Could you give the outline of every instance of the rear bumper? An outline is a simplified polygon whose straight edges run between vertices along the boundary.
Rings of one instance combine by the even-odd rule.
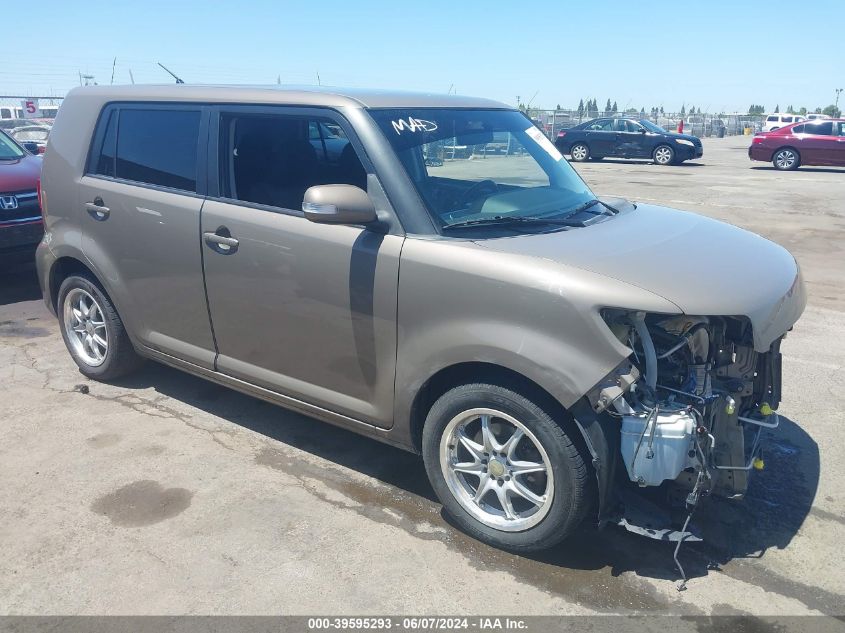
[[[38,280],[43,299],[48,310],[55,316],[56,314],[51,298],[50,277],[53,266],[57,259],[45,241],[41,241],[38,246],[35,252],[35,260]]]
[[[40,216],[38,218],[9,222],[0,222],[0,252],[19,250],[31,248],[34,251],[36,245],[41,241],[43,234],[43,222]]]
[[[755,145],[751,144],[748,149],[748,156],[750,160],[754,160],[768,162],[772,160],[772,150],[760,145]]]

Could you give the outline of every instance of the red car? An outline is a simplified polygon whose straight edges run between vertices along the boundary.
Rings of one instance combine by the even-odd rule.
[[[801,165],[834,166],[845,166],[845,119],[829,119],[825,120],[805,121],[789,125],[770,132],[758,134],[753,137],[748,153],[750,159],[774,163],[774,167],[780,170],[795,170]]]
[[[39,198],[39,187],[42,159],[21,146],[4,132],[0,130],[0,253],[17,250],[34,250],[43,236],[43,223]]]

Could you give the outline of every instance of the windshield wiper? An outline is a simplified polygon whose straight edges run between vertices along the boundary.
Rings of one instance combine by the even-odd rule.
[[[442,229],[465,228],[484,226],[503,226],[521,224],[540,224],[555,225],[567,227],[585,227],[597,221],[599,216],[615,215],[619,213],[618,209],[598,199],[591,199],[569,211],[563,217],[511,216],[497,216],[464,220],[444,225]],[[594,216],[583,220],[576,220],[571,218],[586,211],[599,204],[605,207],[607,211],[589,211]]]
[[[444,225],[442,229],[467,228],[482,226],[503,226],[521,224],[550,224],[571,227],[582,227],[586,224],[582,221],[571,220],[567,218],[548,218],[525,216],[493,216],[495,217],[473,219],[460,221]]]
[[[592,199],[584,203],[583,203],[567,213],[567,217],[586,211],[599,204],[605,207],[611,213],[608,215],[615,215],[619,213],[618,209],[598,199]],[[607,215],[606,211],[597,212],[592,210],[592,213],[604,214]]]

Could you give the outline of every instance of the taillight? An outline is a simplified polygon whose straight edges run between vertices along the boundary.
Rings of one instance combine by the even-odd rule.
[[[767,137],[762,135],[757,135],[752,138],[752,144],[758,144],[764,141]]]
[[[565,137],[566,133],[566,131],[562,130],[558,132],[557,138],[559,139]]]

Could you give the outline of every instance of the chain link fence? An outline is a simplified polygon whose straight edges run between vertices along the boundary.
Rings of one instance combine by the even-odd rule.
[[[683,133],[703,138],[754,134],[762,129],[764,115],[752,115],[741,113],[725,113],[715,114],[698,112],[691,114],[652,112],[591,112],[566,109],[554,110],[530,109],[525,112],[546,134],[550,139],[554,139],[559,131],[568,129],[582,122],[597,118],[614,117],[629,117],[637,119],[647,120],[669,131],[678,131],[680,123],[683,120]]]

